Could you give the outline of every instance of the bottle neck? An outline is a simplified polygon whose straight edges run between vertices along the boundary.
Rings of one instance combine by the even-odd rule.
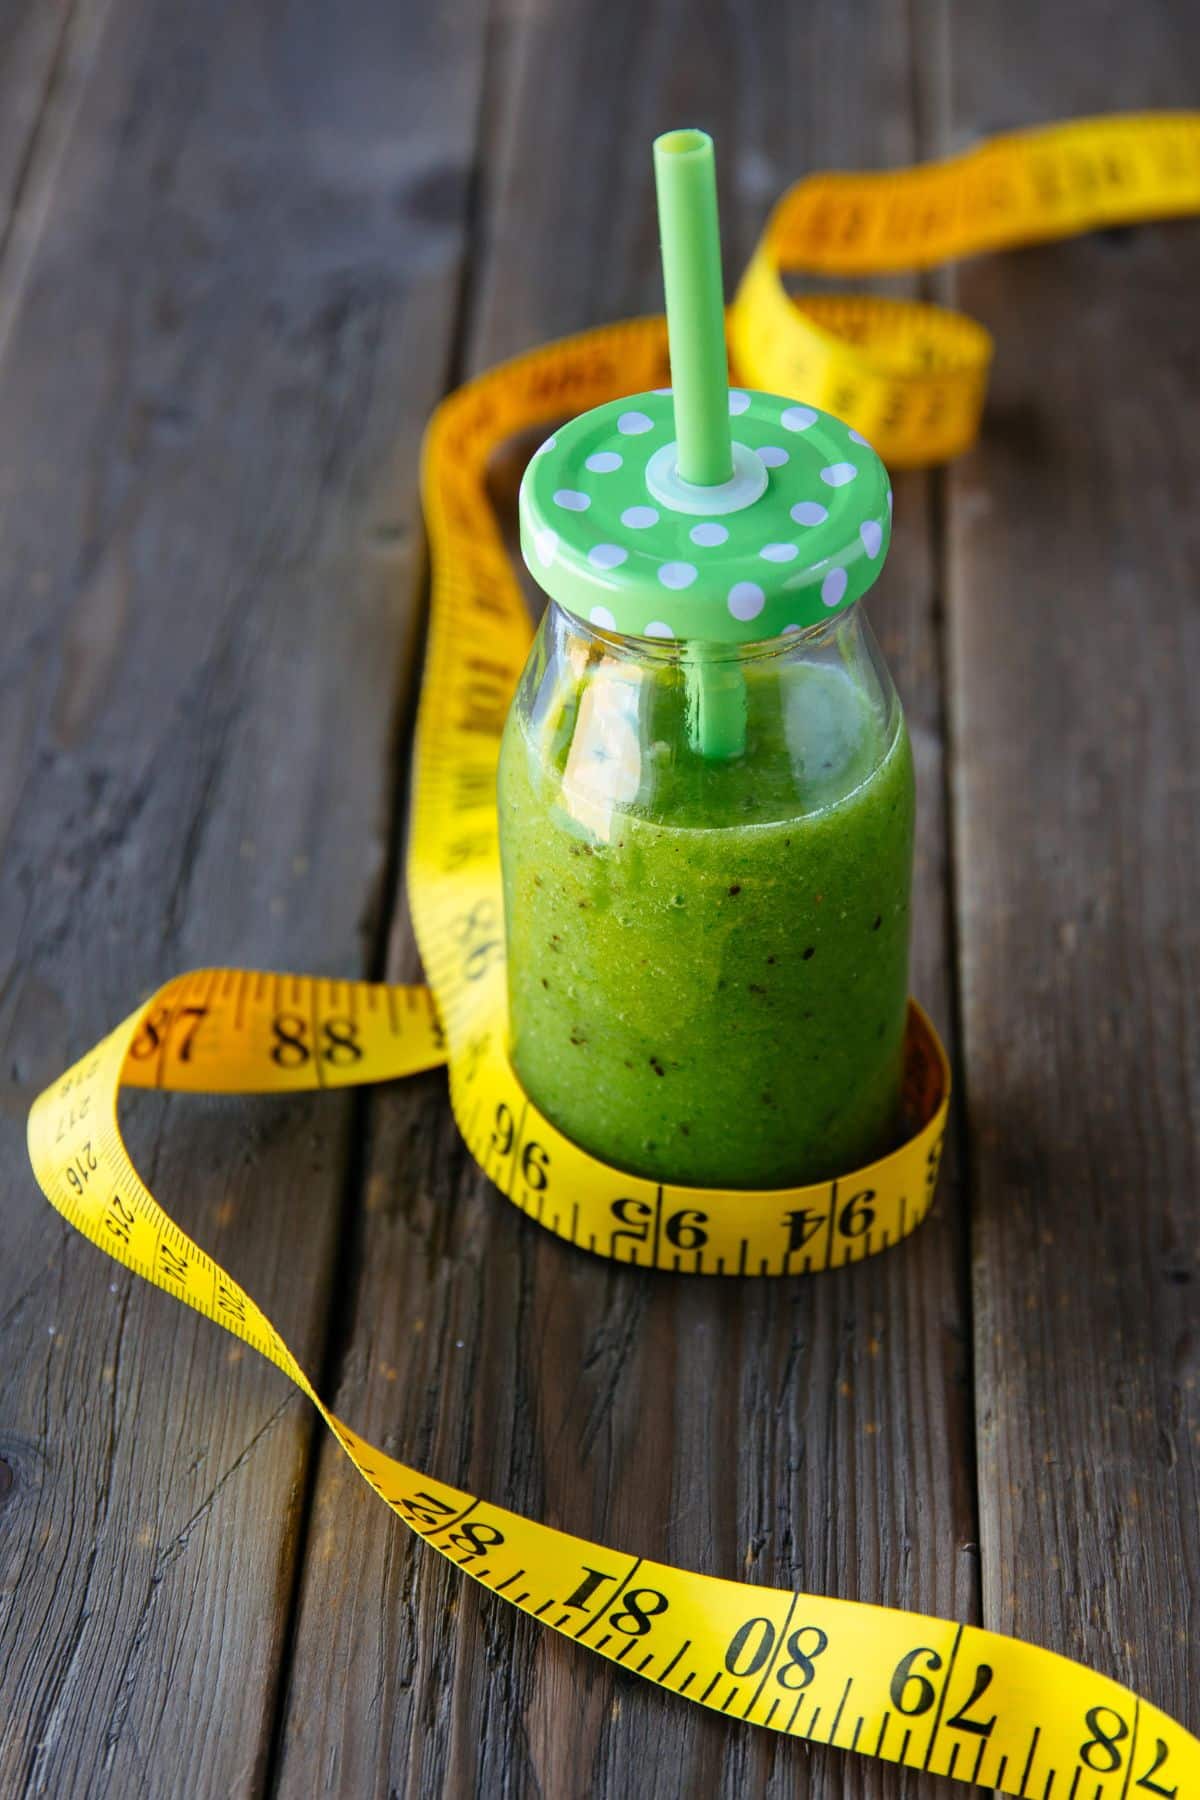
[[[549,598],[547,615],[553,615],[554,628],[565,630],[593,656],[660,668],[704,663],[708,667],[724,666],[742,669],[792,655],[816,655],[852,641],[867,623],[857,601],[815,624],[790,630],[752,643],[711,643],[699,640],[635,636],[597,626]]]

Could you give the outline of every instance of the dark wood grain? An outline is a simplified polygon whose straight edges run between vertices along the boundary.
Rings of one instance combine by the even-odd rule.
[[[1193,1612],[1200,1567],[1200,1341],[1196,1288],[1200,839],[1200,655],[1196,293],[1200,278],[1200,226],[1179,222],[987,260],[962,272],[959,298],[1000,331],[1000,355],[983,443],[950,477],[948,603],[953,651],[955,818],[970,1119],[984,1596],[987,1622],[1090,1661],[1200,1729],[1200,1653]],[[1095,5],[1067,48],[1060,11],[1024,5],[957,11],[949,141],[992,127],[1105,109],[1194,105],[1200,22],[1192,8]]]
[[[396,788],[391,745],[414,650],[415,461],[419,423],[445,380],[459,283],[482,32],[474,4],[437,8],[436,20],[374,0],[323,12],[295,4],[113,0],[46,205],[16,291],[0,376],[0,1068],[0,1386],[0,1792],[16,1794],[241,1796],[262,1788],[313,1420],[272,1369],[107,1262],[54,1218],[34,1188],[24,1151],[24,1113],[36,1089],[171,972],[208,959],[362,972],[373,953]],[[322,1102],[144,1102],[132,1110],[142,1168],[169,1207],[246,1282],[309,1361],[319,1363],[355,1106],[346,1096]]]
[[[377,1442],[434,1473],[580,1534],[715,1573],[972,1616],[976,1605],[975,1525],[960,1230],[952,1158],[937,1215],[907,1247],[856,1270],[796,1283],[684,1280],[611,1268],[536,1231],[476,1174],[449,1120],[440,1076],[373,1097],[354,1297],[336,1406]],[[720,143],[725,239],[731,275],[747,256],[769,200],[805,166],[907,160],[921,151],[913,94],[922,90],[905,8],[881,3],[860,18],[823,4],[767,21],[752,7],[710,8],[699,33],[682,7],[579,1],[503,18],[487,103],[490,128],[466,365],[477,369],[544,337],[661,304],[648,142],[666,124],[695,121],[713,127]],[[475,1589],[405,1535],[330,1444],[322,1449],[282,1738],[282,1794],[739,1795],[891,1795],[916,1791],[913,1777],[717,1719],[588,1657]],[[899,484],[897,547],[873,611],[907,699],[921,772],[921,835],[915,984],[945,1026],[949,1018],[934,521],[929,481],[915,476]],[[402,906],[388,964],[398,978],[416,970]]]
[[[53,131],[57,101],[61,101],[65,73],[79,55],[80,41],[88,35],[86,27],[98,6],[82,7],[73,0],[0,0],[0,259],[4,255],[23,194],[26,198],[39,146]]]

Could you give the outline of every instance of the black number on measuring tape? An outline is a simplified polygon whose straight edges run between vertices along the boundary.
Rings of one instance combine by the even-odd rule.
[[[88,1140],[66,1168],[66,1180],[76,1194],[82,1196],[91,1174],[97,1169],[97,1160],[90,1140]]]
[[[611,1203],[610,1212],[620,1222],[621,1228],[613,1231],[610,1240],[610,1254],[615,1255],[615,1247],[619,1240],[628,1239],[633,1244],[647,1241],[654,1215],[652,1206],[647,1202],[631,1197],[621,1197]]]
[[[219,1310],[228,1314],[235,1319],[244,1322],[246,1315],[246,1306],[244,1297],[221,1281],[218,1285],[217,1296],[217,1305]]]
[[[776,1635],[774,1626],[768,1618],[756,1616],[744,1622],[733,1636],[725,1655],[725,1667],[730,1674],[743,1678],[756,1674],[767,1662],[773,1649]],[[757,1635],[757,1642],[751,1642]],[[748,1649],[749,1656],[743,1656]]]
[[[106,1228],[127,1245],[130,1240],[130,1233],[135,1220],[134,1212],[124,1200],[120,1194],[114,1193],[109,1202],[110,1209],[105,1218]]]
[[[919,1659],[924,1659],[926,1667],[934,1672],[942,1667],[942,1657],[932,1648],[918,1646],[901,1658],[893,1674],[890,1685],[891,1700],[897,1711],[906,1716],[919,1716],[932,1708],[936,1697],[935,1687],[925,1674],[917,1672],[914,1666]]]
[[[502,1545],[505,1541],[504,1534],[496,1527],[485,1522],[471,1522],[464,1525],[460,1531],[451,1535],[447,1541],[449,1545],[465,1553],[482,1555],[489,1549]]]
[[[1150,1778],[1164,1767],[1168,1757],[1168,1747],[1161,1738],[1155,1738],[1155,1758],[1147,1771],[1134,1782],[1135,1787],[1165,1797],[1165,1800],[1177,1800],[1178,1786],[1167,1787]]]
[[[630,1637],[644,1636],[650,1629],[652,1618],[668,1611],[669,1601],[664,1593],[649,1587],[629,1590],[621,1596],[621,1608],[609,1616],[608,1623],[614,1629]]]
[[[676,1248],[683,1251],[693,1251],[702,1248],[708,1241],[708,1233],[701,1228],[708,1222],[708,1214],[697,1210],[683,1210],[671,1215],[667,1220],[664,1228],[667,1239]]]
[[[496,938],[478,943],[463,956],[462,973],[467,981],[474,982],[483,978],[494,964],[502,960],[503,944],[502,939]]]
[[[506,1103],[500,1102],[497,1107],[495,1125],[492,1136],[492,1142],[497,1154],[503,1157],[511,1154],[515,1136],[515,1123],[510,1109]]]
[[[90,1107],[91,1094],[86,1092],[58,1117],[58,1123],[54,1141],[56,1145],[60,1145],[68,1132],[73,1130],[85,1120]]]
[[[499,935],[496,908],[490,900],[482,900],[468,913],[458,916],[453,923],[453,929],[462,953],[462,974],[467,981],[480,980],[494,964],[503,958],[503,937]]]
[[[521,1176],[527,1187],[539,1192],[547,1189],[549,1177],[549,1157],[547,1151],[535,1141],[530,1140],[523,1147],[521,1157]],[[516,1140],[516,1126],[510,1107],[503,1101],[497,1105],[491,1143],[498,1157],[504,1158],[512,1155]]]
[[[353,1020],[346,1018],[331,1018],[324,1021],[322,1027],[322,1059],[334,1066],[346,1066],[362,1059],[363,1051],[358,1040],[358,1028]]]
[[[286,1069],[301,1068],[310,1061],[312,1054],[308,1041],[309,1022],[301,1014],[284,1012],[276,1015],[271,1022],[275,1041],[270,1052],[272,1060],[280,1067]],[[333,1066],[345,1066],[361,1060],[364,1053],[358,1040],[358,1025],[350,1018],[334,1017],[321,1022],[320,1059]]]
[[[983,1695],[993,1680],[994,1672],[991,1666],[982,1663],[977,1666],[974,1683],[970,1695],[957,1712],[945,1720],[946,1726],[973,1733],[985,1738],[990,1736],[997,1722],[996,1714],[986,1720],[968,1717],[969,1711]]]
[[[188,1262],[185,1256],[180,1255],[164,1242],[159,1245],[160,1263],[164,1273],[176,1280],[185,1280],[188,1272]]]
[[[790,1633],[786,1642],[788,1657],[775,1669],[775,1680],[788,1691],[800,1691],[807,1687],[815,1677],[814,1659],[828,1647],[828,1636],[820,1627],[809,1625],[800,1627]],[[811,1643],[806,1641],[811,1633]]]
[[[826,1224],[827,1217],[808,1208],[792,1211],[785,1215],[784,1222],[789,1228],[789,1239],[785,1256],[789,1256],[804,1247]]]
[[[188,1062],[192,1061],[192,1050],[200,1023],[207,1016],[209,1008],[201,1006],[182,1007],[177,1015],[180,1020],[185,1022],[183,1031],[176,1047],[176,1055],[180,1061]]]
[[[842,1236],[853,1239],[863,1236],[869,1231],[875,1220],[875,1211],[870,1203],[876,1198],[875,1189],[867,1189],[851,1197],[840,1210],[838,1217],[838,1230]]]
[[[155,1009],[143,1023],[131,1045],[129,1055],[138,1060],[148,1060],[162,1047],[177,1020],[181,1021],[184,1027],[174,1052],[180,1061],[191,1062],[196,1033],[202,1020],[208,1015],[209,1008],[205,1006],[185,1006],[176,1011],[168,1006]]]
[[[1130,1728],[1127,1722],[1111,1708],[1100,1706],[1089,1709],[1085,1715],[1085,1723],[1093,1735],[1080,1746],[1079,1759],[1092,1771],[1102,1774],[1114,1773],[1122,1767],[1124,1753],[1117,1747],[1129,1736]]]
[[[291,1013],[280,1013],[273,1018],[272,1025],[275,1041],[270,1052],[271,1058],[280,1068],[293,1069],[301,1067],[310,1060],[311,1052],[306,1040],[308,1025],[306,1019],[300,1015]]]
[[[150,1059],[160,1047],[162,1028],[169,1023],[171,1016],[170,1008],[160,1007],[155,1009],[142,1023],[130,1046],[129,1055],[135,1059],[140,1060]]]
[[[524,1146],[521,1159],[521,1172],[526,1185],[536,1191],[544,1191],[548,1184],[549,1157],[544,1148],[535,1142],[531,1141]]]
[[[775,1679],[786,1691],[795,1692],[804,1690],[816,1676],[814,1661],[828,1646],[828,1635],[819,1626],[807,1625],[794,1629],[786,1639],[787,1654],[774,1671]],[[729,1673],[742,1678],[753,1676],[768,1663],[775,1645],[776,1633],[772,1622],[764,1617],[755,1617],[746,1621],[735,1634],[725,1654],[725,1667]]]
[[[399,1499],[397,1506],[412,1519],[429,1529],[434,1529],[448,1517],[452,1517],[459,1509],[424,1491],[420,1491],[416,1495]]]
[[[615,1581],[616,1577],[596,1570],[584,1564],[584,1578],[575,1589],[570,1597],[561,1603],[567,1606],[586,1609],[589,1601],[602,1584]]]
[[[482,860],[490,854],[495,844],[495,832],[483,830],[472,833],[464,833],[442,845],[442,867],[448,873],[457,872],[474,861]],[[490,780],[484,795],[485,803],[491,799]]]

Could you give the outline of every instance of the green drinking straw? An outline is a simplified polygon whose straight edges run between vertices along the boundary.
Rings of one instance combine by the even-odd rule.
[[[723,292],[713,142],[708,133],[695,129],[679,129],[658,136],[653,147],[668,332],[679,479],[698,488],[722,486],[733,478]],[[745,748],[746,704],[744,679],[728,659],[736,653],[725,647],[723,665],[719,648],[698,640],[691,645],[687,673],[691,733],[694,745],[709,759],[729,759]]]
[[[702,487],[721,485],[733,477],[722,279],[713,140],[707,133],[689,128],[659,135],[653,146],[680,479]]]

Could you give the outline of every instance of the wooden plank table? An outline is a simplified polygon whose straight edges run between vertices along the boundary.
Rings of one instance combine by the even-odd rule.
[[[399,875],[424,573],[415,482],[420,423],[449,385],[533,341],[660,304],[647,144],[663,125],[698,118],[718,134],[729,277],[742,266],[773,196],[807,167],[879,167],[951,152],[985,131],[1074,113],[1189,103],[1200,28],[1181,6],[1050,8],[952,9],[948,0],[686,10],[628,3],[269,6],[265,0],[0,0],[0,1784],[7,1795],[901,1795],[959,1789],[724,1721],[587,1657],[426,1556],[366,1490],[277,1373],[97,1256],[48,1212],[27,1171],[23,1116],[36,1089],[171,972],[211,960],[410,979],[419,973]],[[343,1414],[394,1454],[572,1531],[711,1572],[978,1619],[1094,1662],[1200,1730],[1200,1650],[1191,1617],[1200,1571],[1200,1339],[1196,1314],[1200,768],[1195,304],[1200,228],[1184,222],[991,258],[926,283],[986,319],[1001,346],[983,442],[952,470],[897,481],[897,539],[872,614],[909,710],[921,784],[914,984],[947,1037],[962,1095],[934,1217],[900,1250],[809,1282],[692,1281],[612,1268],[543,1235],[501,1202],[464,1154],[436,1074],[360,1096],[243,1101],[136,1099],[129,1124],[140,1166],[168,1207],[254,1291]]]

